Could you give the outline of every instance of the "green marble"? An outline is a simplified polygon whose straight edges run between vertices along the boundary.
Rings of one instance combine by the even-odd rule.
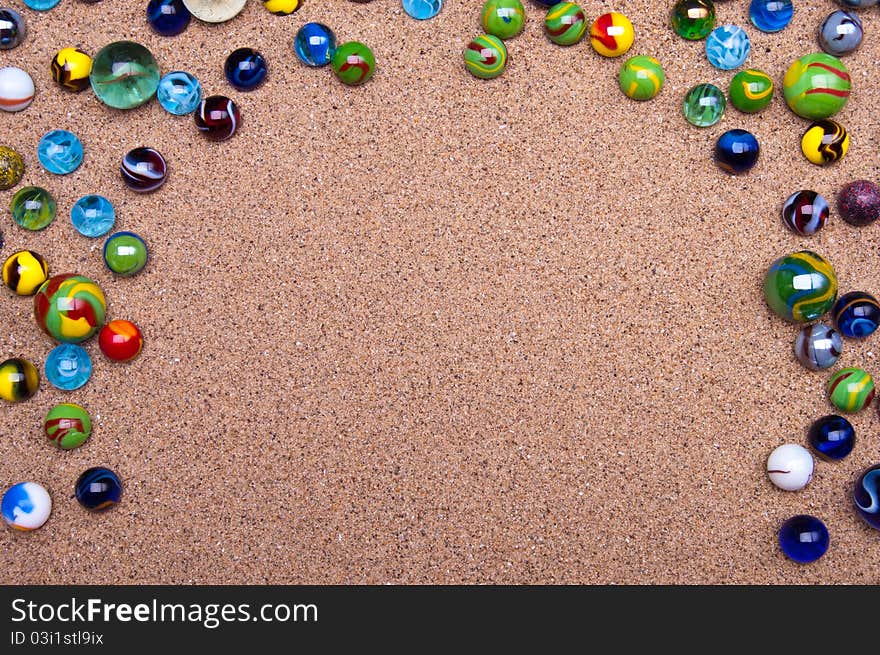
[[[709,127],[718,123],[723,116],[726,108],[726,100],[724,94],[716,85],[706,83],[693,86],[686,95],[683,104],[683,112],[686,120],[691,124],[698,127]]]
[[[28,186],[20,189],[13,196],[10,207],[13,219],[18,225],[26,229],[34,231],[42,230],[52,223],[56,215],[56,202],[52,195],[45,189],[34,186]]]
[[[715,10],[712,0],[678,0],[673,7],[671,14],[671,25],[673,30],[678,36],[690,40],[699,40],[705,38],[713,30],[715,23]]]
[[[96,96],[105,104],[116,109],[129,109],[142,105],[155,95],[160,79],[159,68],[152,54],[142,45],[129,41],[118,41],[110,44],[101,49],[94,57],[90,76],[91,86]]]
[[[823,257],[811,251],[802,250],[780,258],[772,264],[766,275],[764,288],[766,303],[781,317],[792,322],[809,322],[819,318],[831,309],[836,299],[838,286],[836,274],[830,262]]]
[[[732,78],[728,90],[731,102],[736,109],[745,113],[755,113],[765,108],[772,100],[774,89],[774,84],[772,78],[762,71],[754,69],[746,69],[738,73]]]
[[[785,100],[792,111],[803,118],[819,120],[833,116],[845,106],[851,91],[852,82],[847,68],[838,58],[824,53],[813,53],[802,57],[794,62],[788,69],[783,79],[783,89]]]

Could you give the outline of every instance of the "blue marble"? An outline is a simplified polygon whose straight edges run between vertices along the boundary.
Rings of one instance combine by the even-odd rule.
[[[402,6],[405,12],[411,17],[420,20],[424,20],[432,18],[438,14],[443,6],[443,0],[402,0]]]
[[[798,515],[789,519],[781,526],[778,536],[780,547],[785,555],[794,561],[800,563],[810,563],[820,558],[827,551],[830,542],[828,530],[821,520],[809,515]]]
[[[78,389],[87,383],[92,373],[92,361],[87,351],[78,345],[71,343],[62,343],[51,350],[45,362],[45,373],[48,380],[54,387],[67,391]]]
[[[154,31],[163,36],[173,36],[181,33],[189,26],[191,19],[191,14],[181,0],[150,0],[147,6],[146,13],[147,21]]]
[[[4,493],[0,507],[0,513],[7,525],[18,530],[29,531],[39,528],[48,520],[52,507],[51,497],[43,486],[33,482],[23,482],[12,486]]]
[[[755,165],[758,159],[760,150],[759,144],[755,136],[746,130],[732,129],[722,134],[717,140],[715,150],[715,160],[719,167],[731,174],[738,174],[747,172]]]
[[[815,421],[809,428],[808,439],[813,449],[823,458],[829,460],[840,460],[847,456],[852,450],[855,444],[855,431],[852,425],[846,418],[836,415],[827,415]]]
[[[82,162],[84,153],[82,144],[76,135],[66,130],[52,130],[44,135],[39,142],[37,152],[39,161],[46,170],[54,174],[63,175],[71,173],[79,167]]]
[[[847,338],[866,338],[875,332],[880,326],[880,304],[874,296],[865,292],[853,291],[839,297],[832,308],[831,313],[839,331]]]
[[[336,48],[336,37],[332,30],[325,25],[315,22],[309,22],[299,29],[294,41],[294,50],[299,59],[308,66],[317,67],[327,65],[331,60]]]
[[[84,236],[93,238],[103,236],[111,230],[115,222],[115,211],[111,202],[102,196],[98,195],[88,195],[78,199],[71,209],[71,221],[76,230]]]
[[[226,59],[224,70],[227,81],[235,88],[240,91],[250,91],[257,88],[265,81],[268,71],[266,60],[260,53],[251,48],[239,48],[231,53]]]
[[[854,503],[857,511],[863,520],[873,528],[880,530],[880,464],[875,464],[862,472],[855,484],[853,495]]]
[[[174,71],[168,73],[161,78],[157,90],[157,98],[161,106],[168,112],[174,115],[184,115],[192,113],[199,105],[202,95],[202,90],[199,81],[190,73],[183,71]]]
[[[750,19],[753,25],[763,32],[772,33],[778,32],[784,29],[790,22],[793,16],[793,7],[792,0],[752,0],[750,6],[749,11]]]
[[[106,510],[115,505],[121,500],[122,488],[120,480],[116,474],[109,469],[101,467],[94,467],[83,472],[75,483],[75,495],[79,503],[87,509],[94,511]]]
[[[41,11],[45,11],[49,10],[53,8],[59,4],[60,0],[23,0],[25,5],[30,8],[34,10]]]
[[[744,29],[735,25],[724,25],[714,29],[706,39],[705,50],[708,61],[715,67],[724,70],[732,70],[742,65],[747,58],[750,50],[750,40]]]

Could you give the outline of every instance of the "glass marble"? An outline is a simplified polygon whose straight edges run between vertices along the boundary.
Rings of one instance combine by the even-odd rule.
[[[837,201],[838,212],[845,222],[856,227],[862,227],[874,223],[880,216],[880,186],[868,180],[857,180],[845,185],[838,194]]]
[[[525,21],[525,10],[520,0],[487,0],[483,6],[481,13],[481,23],[486,34],[492,35],[505,40],[517,36],[523,29]]]
[[[590,42],[594,50],[600,55],[611,58],[620,56],[629,51],[634,41],[635,35],[632,23],[625,15],[617,12],[609,12],[601,15],[594,21],[590,28]]]
[[[118,362],[127,362],[136,358],[141,352],[143,345],[143,336],[138,327],[130,321],[117,319],[110,322],[102,328],[98,336],[100,350],[108,359]]]
[[[418,20],[424,20],[432,18],[438,14],[443,6],[443,0],[402,0],[402,6],[405,12],[411,17]]]
[[[0,146],[0,190],[8,190],[19,184],[24,174],[24,161],[20,154],[12,148],[5,146]]]
[[[182,33],[190,25],[192,15],[181,0],[150,0],[146,9],[147,22],[154,31],[163,36],[174,36]]]
[[[818,120],[830,117],[837,113],[845,106],[851,92],[852,81],[847,68],[838,58],[824,53],[812,53],[799,58],[788,68],[783,79],[783,90],[786,103],[795,114],[807,119]]]
[[[26,186],[18,190],[14,195],[11,202],[11,211],[13,219],[19,226],[29,230],[36,231],[44,229],[55,219],[57,206],[54,197],[46,190],[40,187]]]
[[[849,413],[857,413],[869,405],[875,396],[875,386],[872,376],[862,368],[850,367],[839,370],[833,374],[828,384],[827,388],[830,401],[838,410]]]
[[[797,234],[806,236],[815,234],[825,226],[830,212],[829,206],[825,198],[813,190],[799,190],[788,197],[782,208],[782,221],[788,229]]]
[[[659,93],[665,82],[665,73],[659,61],[653,57],[642,55],[638,55],[628,59],[623,65],[618,75],[618,81],[621,91],[628,97],[635,100],[643,101],[652,99]]]
[[[251,91],[262,85],[266,80],[268,69],[265,58],[257,51],[251,48],[238,48],[227,57],[224,67],[224,73],[227,80],[233,87],[240,91]]]
[[[35,90],[33,80],[27,72],[14,66],[0,68],[0,110],[11,112],[17,112],[26,109],[33,101]]]
[[[854,505],[861,518],[871,527],[880,530],[880,464],[875,464],[862,472],[855,482],[853,494]]]
[[[106,311],[106,300],[100,287],[91,279],[75,274],[64,274],[51,277],[39,288],[34,298],[34,313],[37,324],[44,333],[57,341],[65,343],[78,343],[93,337],[104,323]]]
[[[780,548],[787,557],[795,562],[804,564],[814,562],[823,556],[829,547],[830,541],[828,530],[821,520],[811,515],[798,515],[792,517],[783,523],[779,530],[778,537]]]
[[[577,4],[570,2],[560,2],[549,9],[544,22],[545,32],[551,41],[559,45],[568,46],[573,45],[581,41],[587,31],[586,15],[583,9]]]
[[[797,491],[805,488],[812,478],[814,467],[814,461],[808,450],[797,444],[783,444],[772,451],[767,460],[767,471],[770,481],[779,488],[786,491]]]
[[[89,77],[92,67],[92,58],[86,53],[80,49],[68,47],[58,51],[52,61],[50,67],[53,80],[64,89],[75,92],[81,91],[88,87],[90,83]]]
[[[700,84],[690,89],[684,98],[683,111],[685,118],[689,123],[697,127],[708,127],[716,124],[721,120],[726,108],[726,100],[722,91],[713,84]]]
[[[5,260],[2,270],[2,278],[5,285],[16,294],[22,296],[31,296],[36,293],[38,289],[48,278],[48,264],[43,256],[33,250],[24,250],[13,253]]]
[[[818,40],[821,49],[827,53],[838,57],[853,53],[858,49],[862,42],[863,36],[863,28],[861,19],[851,11],[837,10],[827,16],[819,27]]]
[[[148,258],[148,249],[144,240],[135,233],[125,231],[115,233],[108,238],[104,245],[103,256],[105,263],[112,272],[123,277],[130,277],[141,271],[146,265]]]
[[[481,79],[494,79],[503,73],[506,67],[507,59],[507,49],[502,40],[495,36],[487,34],[476,38],[469,42],[464,51],[464,61],[466,69],[474,76]]]
[[[112,470],[102,467],[93,467],[83,472],[76,481],[74,494],[80,505],[91,511],[104,511],[114,506],[120,502],[122,494],[122,487],[120,479]]]
[[[53,8],[59,4],[60,0],[23,0],[25,5],[33,10],[42,11],[47,11]]]
[[[87,351],[78,345],[70,343],[62,343],[51,350],[45,362],[45,375],[51,385],[61,390],[68,391],[79,389],[87,383],[92,373],[92,361]]]
[[[91,435],[92,427],[91,420],[87,411],[79,405],[72,403],[61,403],[52,407],[47,413],[43,422],[43,430],[46,437],[62,449],[68,450],[81,446]]]
[[[294,41],[294,49],[297,56],[304,64],[314,67],[324,66],[330,63],[336,47],[336,36],[330,28],[323,24],[315,22],[305,23],[298,31]]]
[[[151,52],[142,45],[129,41],[118,41],[110,44],[101,49],[94,57],[90,78],[91,85],[95,94],[104,104],[117,109],[130,109],[141,105],[151,99],[156,92],[160,77],[158,65]]]
[[[769,33],[773,33],[781,31],[790,23],[793,15],[793,7],[792,0],[752,0],[750,4],[749,13],[752,24],[761,31]]]
[[[347,85],[352,86],[364,84],[374,75],[376,67],[375,57],[371,49],[362,43],[355,41],[349,41],[338,46],[331,59],[331,66],[338,79]]]
[[[770,267],[765,277],[764,290],[766,302],[777,315],[786,320],[794,322],[809,322],[818,319],[830,310],[837,297],[838,281],[834,270],[830,262],[817,253],[807,250],[801,250],[777,259]]]
[[[36,393],[39,387],[39,375],[35,366],[28,360],[21,358],[11,358],[0,363],[0,398],[8,402],[21,402],[29,399]]]
[[[874,296],[865,292],[853,291],[839,297],[832,309],[832,315],[839,331],[847,338],[866,338],[875,332],[880,325],[880,304]]]
[[[671,17],[672,30],[680,37],[690,40],[699,40],[704,38],[711,32],[714,27],[716,15],[713,0],[678,0],[672,8]]]
[[[238,15],[242,10],[246,4],[246,0],[183,0],[184,4],[194,17],[199,20],[210,23],[216,23],[228,21]]]
[[[99,237],[110,231],[115,223],[115,210],[111,202],[103,196],[92,194],[79,198],[71,209],[70,215],[73,226],[81,235],[92,238]]]
[[[798,360],[802,365],[811,370],[821,370],[829,368],[837,362],[842,352],[843,345],[841,333],[829,326],[821,323],[814,323],[803,327],[799,332],[795,341],[794,351]]]
[[[57,129],[46,133],[39,142],[37,150],[38,160],[46,170],[53,174],[64,175],[71,173],[77,169],[82,162],[84,154],[82,143],[76,135],[69,131]]]
[[[186,71],[174,71],[168,73],[161,78],[157,90],[157,98],[161,106],[168,112],[174,115],[185,115],[194,112],[198,107],[202,97],[202,88],[196,77]]]
[[[811,446],[818,455],[826,460],[836,461],[845,458],[852,450],[855,444],[855,431],[851,423],[846,419],[838,415],[828,415],[814,421],[808,430],[808,439]]]
[[[124,157],[120,169],[121,175],[128,188],[139,193],[146,193],[154,191],[163,185],[167,178],[167,165],[161,154],[156,149],[145,147],[141,147],[130,150]]]
[[[747,69],[737,73],[731,80],[728,90],[731,102],[739,111],[746,113],[755,113],[765,108],[772,100],[774,88],[773,82],[769,75],[756,69]]]
[[[5,50],[14,48],[22,43],[27,34],[25,22],[19,13],[12,9],[8,8],[0,8],[0,50]]]
[[[823,119],[810,125],[804,133],[801,142],[802,153],[812,163],[818,165],[828,165],[841,159],[847,153],[850,139],[848,131],[839,123],[830,119]]]
[[[295,12],[302,6],[300,0],[263,0],[264,9],[275,15],[289,15]]]
[[[731,174],[739,174],[747,172],[756,165],[759,155],[760,149],[757,139],[750,132],[740,129],[732,129],[724,133],[717,139],[715,149],[715,161],[721,169]]]
[[[715,67],[722,70],[731,70],[743,65],[750,51],[750,39],[743,28],[733,25],[724,25],[714,29],[706,39],[705,50],[708,61]]]
[[[239,127],[241,120],[240,112],[236,104],[226,96],[215,95],[202,99],[194,115],[196,127],[207,139],[214,141],[224,141],[232,137]]]
[[[6,524],[11,528],[22,531],[30,531],[42,527],[47,521],[51,513],[52,503],[49,493],[42,485],[34,482],[22,482],[12,486],[4,493],[0,507],[0,511]]]

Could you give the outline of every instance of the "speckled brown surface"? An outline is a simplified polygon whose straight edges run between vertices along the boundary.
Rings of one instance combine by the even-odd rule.
[[[833,168],[815,168],[800,155],[799,139],[807,124],[786,109],[780,93],[764,113],[746,117],[731,107],[720,125],[700,131],[683,121],[680,104],[688,87],[704,81],[726,86],[732,75],[711,69],[699,44],[678,39],[667,26],[667,2],[585,3],[590,18],[610,8],[624,10],[637,28],[633,54],[657,54],[666,66],[667,83],[657,100],[635,104],[617,90],[618,61],[601,59],[584,43],[566,50],[544,38],[541,7],[527,1],[527,30],[511,42],[507,73],[491,83],[471,79],[460,62],[464,41],[479,32],[479,1],[449,0],[438,18],[421,24],[404,15],[397,0],[308,0],[294,16],[274,17],[252,0],[237,19],[215,27],[195,22],[178,38],[161,38],[147,29],[142,2],[63,3],[46,14],[22,9],[31,32],[24,46],[0,53],[0,65],[20,65],[34,76],[39,96],[26,112],[0,115],[0,140],[26,155],[26,183],[44,185],[58,197],[60,219],[42,233],[27,233],[3,217],[4,257],[25,246],[45,254],[54,272],[77,271],[99,280],[108,296],[110,317],[137,321],[148,339],[139,361],[111,366],[90,341],[96,371],[87,387],[65,395],[46,384],[27,404],[0,406],[0,483],[34,480],[46,484],[55,501],[48,525],[31,535],[0,531],[3,583],[733,583],[880,583],[880,535],[862,523],[850,507],[849,490],[858,471],[880,459],[876,408],[853,417],[860,441],[848,460],[818,464],[813,482],[799,494],[777,491],[762,472],[768,452],[785,441],[804,443],[808,423],[831,410],[822,391],[827,375],[804,370],[791,354],[796,328],[772,316],[761,298],[762,275],[773,258],[808,245],[831,259],[843,289],[880,293],[879,227],[851,228],[835,216],[817,238],[796,238],[778,220],[786,195],[810,187],[831,198],[847,180],[878,177],[880,18],[876,9],[861,12],[867,36],[860,52],[846,60],[854,77],[854,96],[839,118],[852,132],[851,152]],[[203,141],[188,118],[171,117],[155,102],[130,112],[109,111],[88,92],[73,96],[54,88],[47,63],[58,48],[77,45],[91,53],[121,37],[141,41],[154,52],[163,70],[190,69],[209,93],[228,93],[242,106],[243,128],[224,145]],[[118,227],[142,233],[152,248],[148,269],[132,279],[112,279],[101,262],[101,242],[77,236],[67,217],[74,199],[100,191],[117,205]],[[340,40],[360,39],[375,49],[379,71],[365,87],[346,89],[326,70],[298,66],[290,44],[297,28],[311,19],[333,26]],[[794,22],[781,34],[765,35],[748,25],[754,46],[747,64],[766,70],[778,81],[791,60],[815,48],[815,29],[834,3],[797,1]],[[824,518],[833,546],[823,560],[806,567],[787,562],[775,545],[775,529],[789,515],[804,512]],[[0,356],[28,356],[41,366],[52,344],[34,325],[29,299],[0,296]],[[95,419],[94,437],[77,451],[59,452],[40,433],[42,415],[62,399],[86,405]],[[76,475],[91,465],[110,465],[126,482],[124,502],[108,514],[90,515],[69,498]],[[159,148],[170,164],[169,182],[156,194],[139,196],[124,188],[116,168],[125,151],[140,144]],[[717,170],[710,157],[716,136],[733,126],[753,130],[762,144],[761,162],[750,174],[735,179]],[[86,144],[86,164],[70,177],[52,177],[36,163],[36,141],[50,128],[71,128]],[[271,68],[267,85],[250,94],[234,92],[221,77],[224,55],[244,44],[262,49]],[[840,363],[879,371],[874,339],[847,345]],[[719,23],[747,23],[747,1],[718,4]]]

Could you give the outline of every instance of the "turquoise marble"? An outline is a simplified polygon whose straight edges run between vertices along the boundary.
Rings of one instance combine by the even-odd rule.
[[[715,67],[722,70],[732,70],[742,65],[747,58],[750,51],[750,40],[744,29],[735,25],[724,25],[714,29],[706,39],[705,50],[708,61]]]
[[[157,93],[157,98],[161,106],[169,113],[176,115],[185,115],[194,112],[202,99],[202,90],[199,81],[190,73],[183,71],[172,71],[163,76],[159,82]]]
[[[66,175],[76,170],[82,162],[84,154],[82,143],[71,131],[56,129],[45,134],[39,142],[37,152],[39,161],[44,168],[51,173],[59,175]]]
[[[93,238],[103,236],[111,230],[115,222],[115,211],[111,202],[102,196],[98,195],[88,195],[78,199],[71,209],[71,221],[75,229],[84,236]]]
[[[45,364],[45,374],[50,384],[59,389],[68,391],[77,389],[86,384],[92,374],[92,362],[88,352],[78,345],[71,343],[62,343],[54,348],[47,357]]]

